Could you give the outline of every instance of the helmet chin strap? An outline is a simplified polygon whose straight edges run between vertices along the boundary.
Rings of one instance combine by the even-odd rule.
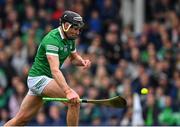
[[[75,40],[74,39],[76,38],[72,37],[69,37],[66,32],[67,32],[72,25],[73,24],[68,23],[67,29],[66,30],[63,22],[62,24],[62,28],[64,32],[64,35],[69,39]]]
[[[64,24],[64,22],[62,25],[63,31],[67,32],[71,26],[73,24],[68,23],[68,25],[67,29],[65,29]]]

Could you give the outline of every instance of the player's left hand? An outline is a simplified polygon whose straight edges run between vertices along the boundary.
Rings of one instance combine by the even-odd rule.
[[[83,69],[88,69],[91,65],[91,61],[89,60],[84,60],[82,61],[83,67]]]

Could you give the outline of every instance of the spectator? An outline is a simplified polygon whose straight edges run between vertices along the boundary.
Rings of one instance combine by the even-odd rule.
[[[27,61],[27,52],[25,47],[22,42],[20,37],[17,37],[13,40],[12,47],[14,53],[12,55],[12,59],[11,64],[16,71],[16,72],[19,76],[22,75],[21,68],[22,70],[23,65],[26,65]]]
[[[55,105],[50,106],[49,112],[50,120],[50,124],[53,126],[58,126],[65,125],[66,121],[65,123],[65,119],[64,121],[61,117],[60,111],[58,105],[57,105],[53,104]]]
[[[26,94],[26,87],[24,83],[20,81],[14,82],[16,84],[12,85],[14,86],[14,91],[9,100],[9,104],[8,105],[10,112],[10,118],[13,118],[16,114],[18,111],[20,107],[20,105],[23,99]]]
[[[174,114],[171,105],[172,107],[172,100],[170,96],[166,96],[165,101],[165,107],[163,111],[159,114],[159,118],[158,118],[160,125],[175,125],[175,123]]]
[[[0,110],[0,126],[3,126],[9,119],[9,114],[8,116],[9,113],[7,109],[4,108]]]
[[[159,125],[158,120],[159,110],[156,103],[155,96],[152,94],[148,94],[147,96],[147,100],[145,108],[143,110],[143,116],[145,123],[145,125],[150,126],[154,126]]]
[[[91,18],[89,20],[89,24],[88,22],[90,30],[88,31],[92,32],[99,33],[101,32],[101,25],[102,23],[100,18],[99,13],[97,10],[93,10],[91,13]]]

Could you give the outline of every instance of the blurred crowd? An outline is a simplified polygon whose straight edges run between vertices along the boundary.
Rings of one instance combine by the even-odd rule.
[[[0,125],[3,125],[6,121],[15,116],[23,99],[27,92],[26,78],[35,56],[37,48],[43,37],[51,30],[59,26],[59,18],[65,10],[72,10],[79,13],[83,17],[86,24],[80,36],[76,41],[77,45],[77,49],[84,58],[89,58],[92,62],[92,67],[88,70],[83,70],[70,64],[69,59],[63,64],[62,71],[66,78],[69,85],[77,91],[81,98],[96,99],[101,99],[113,97],[119,95],[123,96],[127,101],[127,108],[123,109],[119,109],[91,104],[81,104],[80,119],[80,125],[110,125],[114,126],[119,125],[180,125],[180,32],[180,0],[145,0],[145,22],[141,33],[134,33],[133,24],[122,25],[121,10],[121,0],[0,0]],[[28,125],[66,125],[66,115],[67,107],[61,103],[52,102],[50,103],[45,103],[37,115],[30,121]],[[149,89],[149,93],[143,96],[140,92],[144,87]]]

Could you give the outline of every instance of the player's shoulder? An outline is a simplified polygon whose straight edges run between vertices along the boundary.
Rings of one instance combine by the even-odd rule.
[[[45,36],[45,38],[58,39],[59,39],[59,32],[57,28],[56,28],[52,30]]]
[[[57,43],[58,44],[61,40],[60,36],[59,38],[59,33],[57,28],[52,30],[47,34],[46,34],[42,41],[43,44],[50,43]]]

